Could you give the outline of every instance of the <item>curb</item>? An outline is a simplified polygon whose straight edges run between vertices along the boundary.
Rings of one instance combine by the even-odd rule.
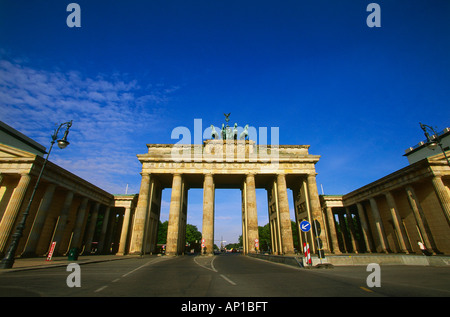
[[[71,263],[75,263],[79,265],[83,265],[95,263],[106,262],[121,260],[141,258],[141,256],[119,256],[115,257],[111,256],[111,258],[107,258],[87,260],[61,260],[60,263],[50,263],[39,265],[40,264],[33,265],[7,269],[0,269],[0,274],[24,271],[44,269],[60,267],[65,267]]]

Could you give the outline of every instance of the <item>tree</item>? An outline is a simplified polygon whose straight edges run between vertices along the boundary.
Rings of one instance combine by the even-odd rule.
[[[201,240],[202,236],[201,232],[198,231],[197,227],[193,225],[187,224],[186,227],[186,244],[193,246],[197,245],[196,244],[200,245]],[[158,235],[158,244],[166,244],[167,242],[167,237],[168,221],[161,223],[161,221],[159,222]]]
[[[202,236],[201,232],[198,231],[197,227],[193,225],[187,224],[186,227],[186,243],[192,244],[193,243],[197,243],[201,242]]]
[[[160,220],[159,222],[158,233],[158,244],[166,244],[167,242],[167,235],[168,221],[166,221],[163,223],[162,224]]]
[[[270,228],[269,223],[262,227],[260,226],[258,226],[259,241],[259,250],[262,251],[267,251],[271,250],[271,243]]]

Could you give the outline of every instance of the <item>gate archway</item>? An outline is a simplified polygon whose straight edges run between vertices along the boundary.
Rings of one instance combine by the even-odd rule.
[[[130,254],[142,254],[155,251],[156,245],[157,224],[159,220],[161,201],[161,192],[163,188],[172,188],[166,251],[166,255],[178,255],[184,253],[188,188],[203,188],[203,221],[201,230],[204,242],[204,254],[212,255],[214,242],[214,212],[215,190],[219,188],[236,188],[241,189],[243,241],[243,249],[245,254],[258,252],[258,248],[255,244],[258,238],[258,226],[256,204],[256,188],[264,188],[268,192],[268,213],[271,231],[273,254],[293,254],[294,250],[288,200],[288,188],[292,189],[297,223],[305,219],[310,220],[315,219],[323,224],[323,219],[317,190],[315,166],[321,156],[308,154],[309,145],[279,145],[275,146],[259,145],[250,140],[230,140],[215,139],[204,141],[202,145],[180,144],[148,144],[148,153],[137,156],[142,164],[142,179],[132,232]],[[324,229],[320,237],[324,252],[329,251]],[[315,252],[313,232],[303,238],[308,240]]]

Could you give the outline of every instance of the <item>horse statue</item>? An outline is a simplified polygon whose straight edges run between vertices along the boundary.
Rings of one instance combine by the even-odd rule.
[[[211,126],[211,135],[212,139],[219,139],[219,135],[215,129],[215,128],[212,124]]]
[[[240,140],[244,140],[248,139],[248,125],[249,124],[245,125],[243,132],[241,133],[239,138]]]
[[[237,123],[235,123],[233,130],[233,140],[237,140],[237,136],[238,132],[237,127]]]

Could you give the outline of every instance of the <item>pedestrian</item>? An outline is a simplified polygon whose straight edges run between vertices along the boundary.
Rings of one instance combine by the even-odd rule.
[[[426,249],[425,245],[420,241],[417,241],[418,244],[423,254],[423,255],[427,256],[431,256],[430,252]]]

